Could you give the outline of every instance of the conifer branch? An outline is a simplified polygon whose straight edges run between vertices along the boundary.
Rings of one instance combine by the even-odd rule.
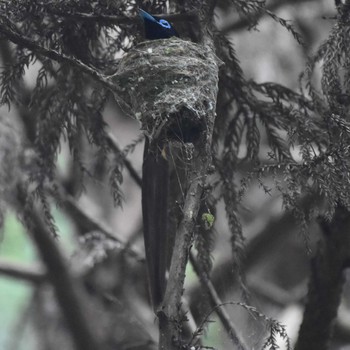
[[[140,188],[141,188],[142,180],[135,168],[132,165],[129,160],[125,157],[123,157],[123,162],[125,167],[128,171],[131,177]],[[118,154],[122,152],[122,151],[118,143],[118,142],[112,133],[108,133],[107,135],[109,144],[111,148],[114,152]]]
[[[65,18],[75,19],[80,20],[97,22],[108,25],[108,24],[119,25],[128,24],[139,21],[139,16],[123,16],[117,15],[99,14],[91,13],[75,12],[71,12],[71,13],[57,9],[49,8],[47,6],[43,8],[47,14],[58,16]]]
[[[240,20],[233,23],[225,26],[221,31],[222,34],[228,34],[229,32],[238,31],[250,26],[249,25],[253,22],[256,22],[262,17],[268,13],[261,11],[252,19],[253,18],[241,18]],[[288,3],[293,3],[293,5],[296,5],[301,4],[305,2],[310,2],[315,0],[299,0],[295,1],[291,0],[278,0],[268,4],[266,6],[266,10],[271,11],[276,11],[283,6],[290,4]]]
[[[56,9],[52,9],[46,7],[45,10],[48,14],[55,15],[66,18],[70,18],[80,20],[90,21],[97,22],[104,24],[123,25],[132,23],[136,23],[140,21],[139,15],[135,16],[126,16],[116,15],[98,14],[92,13],[74,12],[70,13]],[[175,23],[178,22],[189,21],[193,20],[196,16],[194,12],[186,12],[188,13],[158,14],[154,14],[159,17]]]
[[[100,73],[96,70],[77,59],[66,55],[55,50],[46,48],[38,44],[30,38],[11,29],[15,28],[15,24],[8,19],[1,15],[0,18],[4,22],[0,24],[0,33],[6,37],[7,39],[20,46],[27,48],[37,55],[41,55],[60,63],[68,64],[88,75],[115,94],[114,95],[117,102],[126,113],[130,113],[129,108],[127,105],[118,95],[120,88],[107,77]],[[8,22],[8,25],[3,24]]]
[[[40,5],[40,9],[43,13],[64,18],[76,19],[77,20],[97,22],[101,24],[108,25],[124,25],[132,23],[136,23],[140,21],[139,15],[134,16],[120,15],[114,15],[103,13],[86,12],[74,11],[66,11],[57,7],[51,5],[44,1],[45,2],[36,2],[36,5]],[[169,14],[165,13],[157,14],[156,15],[162,18],[172,22],[176,22],[191,21],[196,15],[194,11],[190,11],[185,13],[177,13]],[[11,0],[0,0],[0,5],[8,6],[11,2]]]

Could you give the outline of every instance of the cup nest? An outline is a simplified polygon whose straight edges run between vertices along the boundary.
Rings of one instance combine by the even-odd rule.
[[[129,51],[121,60],[114,78],[121,89],[121,96],[130,107],[136,117],[141,123],[141,128],[149,138],[169,137],[173,135],[191,138],[193,133],[205,131],[214,121],[216,100],[218,88],[218,71],[220,62],[211,49],[207,46],[200,45],[174,37],[174,38],[149,41],[142,42]],[[187,135],[188,131],[192,135]]]

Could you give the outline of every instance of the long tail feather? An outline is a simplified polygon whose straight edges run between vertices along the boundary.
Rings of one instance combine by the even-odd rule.
[[[142,205],[144,233],[145,248],[148,270],[149,281],[152,304],[156,311],[163,299],[166,285],[167,253],[168,249],[167,245],[167,215],[168,208],[167,204],[168,198],[169,174],[169,169],[168,162],[163,155],[161,147],[157,142],[151,142],[146,138],[143,163],[142,198]]]

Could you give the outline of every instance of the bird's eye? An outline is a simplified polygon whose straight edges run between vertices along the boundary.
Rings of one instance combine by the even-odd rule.
[[[159,22],[160,25],[166,28],[171,28],[171,26],[169,22],[163,19],[160,19]]]

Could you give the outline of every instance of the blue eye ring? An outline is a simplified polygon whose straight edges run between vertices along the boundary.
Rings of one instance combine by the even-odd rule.
[[[159,24],[165,28],[166,28],[170,29],[171,27],[170,23],[167,21],[163,19],[160,19],[159,22]]]

